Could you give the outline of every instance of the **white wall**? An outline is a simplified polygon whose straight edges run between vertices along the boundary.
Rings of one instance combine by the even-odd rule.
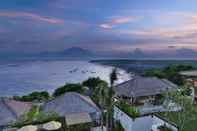
[[[178,131],[177,127],[175,127],[175,126],[171,124],[156,116],[153,116],[153,125],[166,125],[166,126],[174,131]]]
[[[126,131],[132,131],[133,120],[127,115],[116,107],[114,107],[114,119],[118,121],[120,121],[121,124],[125,130]]]
[[[121,124],[125,130],[126,131],[151,131],[154,124],[155,125],[163,125],[165,124],[174,131],[178,131],[178,129],[173,125],[172,125],[161,119],[156,116],[152,116],[152,115],[147,116],[139,117],[135,119],[133,119],[116,107],[114,107],[114,119],[118,121],[120,121]],[[155,131],[157,131],[156,129]]]

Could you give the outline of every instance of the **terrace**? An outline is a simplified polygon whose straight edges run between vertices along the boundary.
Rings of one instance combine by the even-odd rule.
[[[176,124],[172,123],[172,122],[165,119],[162,119],[164,118],[157,115],[150,115],[138,116],[134,117],[130,115],[130,113],[125,110],[120,109],[120,108],[115,106],[114,109],[114,118],[115,120],[120,122],[123,127],[125,131],[163,131],[159,129],[162,127],[166,129],[165,131],[178,131],[178,128]]]

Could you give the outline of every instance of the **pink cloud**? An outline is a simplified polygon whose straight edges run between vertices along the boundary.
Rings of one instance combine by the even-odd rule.
[[[136,30],[121,30],[119,31],[120,33],[134,35],[142,37],[162,38],[169,39],[174,38],[178,38],[182,40],[187,38],[191,39],[192,36],[196,36],[197,32],[197,16],[196,14],[180,12],[168,12],[166,13],[160,14],[160,16],[152,17],[154,22],[155,21],[161,24],[161,21],[165,21],[162,19],[164,19],[170,23],[173,23],[173,26],[168,26],[162,25],[149,28],[147,28]],[[192,38],[192,41],[197,40],[196,38]]]
[[[105,29],[111,29],[113,27],[111,25],[107,24],[102,24],[98,26]]]
[[[130,17],[132,16],[128,17],[129,16],[125,17],[116,17],[118,16],[109,18],[109,20],[105,23],[99,25],[99,27],[106,29],[110,29],[114,27],[115,26],[123,24],[125,24],[139,20],[139,17],[132,17],[134,16]]]
[[[52,17],[46,17],[38,15],[33,13],[25,12],[0,12],[0,17],[4,17],[17,18],[22,17],[20,18],[25,18],[37,21],[44,22],[51,24],[62,24],[65,22],[61,19],[60,19]]]
[[[116,17],[118,18],[114,18],[111,20],[111,24],[123,24],[135,21],[136,20],[138,19],[135,17]]]

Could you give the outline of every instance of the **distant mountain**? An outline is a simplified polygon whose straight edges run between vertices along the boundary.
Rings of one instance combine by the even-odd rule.
[[[89,50],[83,48],[77,47],[70,47],[72,48],[68,48],[62,51],[56,52],[42,52],[38,54],[33,55],[34,57],[41,58],[61,58],[74,59],[72,58],[76,59],[80,59],[93,58],[97,57],[97,55]]]
[[[89,50],[78,47],[70,47],[72,48],[65,49],[61,54],[66,57],[84,57],[82,58],[87,57],[94,57],[97,55]]]
[[[177,49],[176,52],[177,57],[184,58],[196,58],[197,56],[197,51],[193,50],[194,49],[184,48],[180,48],[182,49]]]
[[[145,58],[149,56],[140,49],[141,48],[137,48],[131,53],[130,54],[131,59],[132,58],[137,58],[135,59],[141,58]]]

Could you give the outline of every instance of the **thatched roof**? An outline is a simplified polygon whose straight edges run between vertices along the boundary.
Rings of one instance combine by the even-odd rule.
[[[83,113],[70,113],[65,115],[65,120],[67,125],[70,126],[79,124],[88,123],[92,122],[92,120],[89,114],[84,112],[85,113],[81,112]]]
[[[100,111],[99,109],[93,102],[89,97],[83,96],[77,93],[73,92],[68,92],[44,104],[41,108],[42,111],[45,112],[55,112],[59,115],[63,117],[66,115],[64,114],[75,113],[83,113],[81,112],[89,113],[93,119],[97,119],[99,113],[100,116]]]
[[[4,98],[0,98],[0,126],[4,126],[15,120],[26,112],[27,112],[31,109],[32,105],[31,103],[21,102],[9,99]]]
[[[161,94],[167,91],[175,90],[177,87],[176,85],[169,81],[165,79],[160,79],[153,77],[145,77],[135,76],[134,78],[130,80],[120,84],[115,87],[115,89],[114,89],[117,96],[133,97],[148,96],[154,95]]]

